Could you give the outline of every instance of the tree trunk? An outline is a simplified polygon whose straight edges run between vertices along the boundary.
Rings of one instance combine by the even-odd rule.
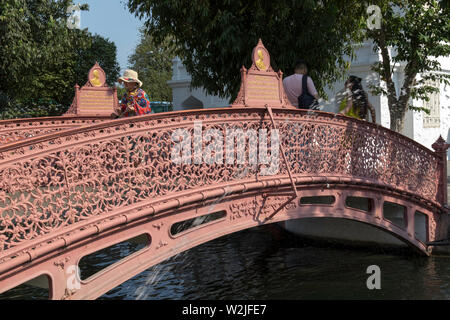
[[[416,65],[416,61],[414,60],[408,62],[405,68],[405,79],[398,99],[396,94],[395,84],[392,78],[392,74],[394,70],[391,65],[391,59],[386,41],[385,29],[383,27],[375,34],[374,38],[378,43],[381,52],[382,60],[382,70],[381,75],[386,84],[388,103],[390,115],[390,129],[397,132],[401,133],[404,127],[405,117],[411,95],[411,89],[417,74]]]
[[[399,107],[389,105],[390,117],[390,129],[397,132],[401,133],[403,130],[404,126],[405,114],[406,114],[405,109],[404,109],[399,106]]]
[[[391,129],[397,132],[402,133],[404,126],[404,119],[409,106],[409,103],[411,95],[411,90],[414,83],[417,72],[415,72],[415,61],[411,61],[406,64],[405,70],[405,79],[402,87],[400,96],[398,99],[394,99],[395,102],[393,106],[389,105],[390,110],[391,126],[390,124]]]
[[[403,129],[404,125],[404,118],[406,107],[402,105],[402,100],[397,98],[395,86],[392,77],[391,63],[391,59],[387,45],[386,46],[385,31],[383,27],[377,34],[378,35],[374,38],[378,41],[378,45],[380,49],[382,58],[382,73],[380,74],[386,85],[387,96],[390,115],[390,129],[400,133]]]

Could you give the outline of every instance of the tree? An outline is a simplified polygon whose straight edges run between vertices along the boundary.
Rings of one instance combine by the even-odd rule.
[[[306,59],[311,64],[310,72],[320,93],[324,95],[323,87],[343,76],[347,64],[344,58],[345,54],[353,56],[352,42],[361,38],[366,15],[366,7],[358,0],[316,0],[293,1],[284,0],[274,1],[255,0],[251,1],[233,0],[224,1],[204,0],[194,0],[190,1],[178,0],[165,1],[155,0],[128,0],[128,6],[130,11],[146,21],[145,25],[156,44],[160,44],[168,37],[173,36],[176,44],[176,54],[179,55],[192,77],[192,86],[197,87],[203,86],[208,93],[235,97],[238,91],[240,82],[239,70],[243,64],[248,67],[251,62],[250,53],[260,37],[273,58],[271,63],[275,70],[281,69],[287,75],[293,73],[293,64],[300,58]]]
[[[94,64],[97,59],[109,76],[108,80],[111,85],[119,74],[115,45],[99,36],[92,36],[87,29],[81,30],[68,28],[67,21],[69,14],[66,9],[72,4],[72,0],[5,0],[0,2],[0,78],[0,112],[3,108],[3,116],[41,116],[49,114],[54,115],[64,112],[72,101],[74,94],[74,86],[76,82],[83,86],[87,79],[87,72]],[[80,9],[88,11],[88,6],[84,5]]]
[[[87,47],[81,48],[75,48],[77,53],[77,63],[75,69],[75,82],[82,86],[88,81],[87,76],[90,69],[97,61],[106,74],[106,81],[109,86],[113,87],[120,74],[120,67],[117,61],[117,49],[115,43],[96,34],[97,35],[89,35]]]
[[[129,58],[130,68],[138,72],[140,80],[143,81],[143,88],[149,95],[152,101],[172,101],[172,93],[171,88],[167,85],[167,81],[171,79],[172,75],[172,60],[175,56],[175,51],[173,39],[170,37],[165,38],[159,45],[155,44],[153,37],[147,34],[144,29],[141,29],[141,33],[140,42],[137,46],[134,53]]]
[[[55,1],[47,0],[42,1],[36,0],[7,0],[1,2],[0,21],[0,38],[2,45],[0,49],[0,55],[2,59],[0,65],[0,75],[2,79],[8,79],[0,84],[0,91],[6,92],[9,96],[15,100],[23,101],[38,97],[43,98],[53,98],[56,93],[64,92],[64,89],[71,86],[76,58],[73,48],[75,46],[82,47],[86,45],[87,31],[73,30],[67,29],[66,20],[69,15],[65,12],[72,1],[66,0]]]
[[[380,29],[369,30],[366,35],[374,40],[374,50],[381,52],[382,61],[373,66],[373,70],[379,73],[381,80],[385,82],[386,87],[376,86],[371,88],[373,93],[387,96],[390,111],[391,129],[401,133],[404,126],[404,118],[408,109],[428,111],[422,108],[418,108],[411,105],[411,99],[427,100],[430,93],[439,91],[439,89],[429,85],[429,80],[442,82],[449,84],[449,75],[437,72],[442,68],[436,57],[448,56],[450,52],[450,13],[447,1],[425,0],[417,0],[373,1],[368,2],[377,4],[381,10],[382,17]],[[404,66],[405,77],[400,88],[396,88],[393,78],[394,68],[400,65]]]

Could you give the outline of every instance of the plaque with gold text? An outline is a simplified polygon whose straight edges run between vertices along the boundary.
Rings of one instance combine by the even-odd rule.
[[[247,70],[244,66],[241,69],[241,86],[238,96],[232,105],[232,107],[271,107],[294,108],[288,100],[285,94],[282,82],[282,77],[283,73],[281,71],[275,72],[270,65],[270,55],[260,39],[257,45],[253,50],[252,55],[253,65]]]
[[[77,84],[75,87],[75,97],[70,108],[65,115],[95,116],[111,116],[118,108],[117,89],[108,87],[106,83],[106,75],[103,69],[102,69],[97,62],[89,71],[87,84],[80,88]]]

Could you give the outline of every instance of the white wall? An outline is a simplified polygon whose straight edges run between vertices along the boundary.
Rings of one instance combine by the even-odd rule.
[[[440,84],[440,122],[438,128],[423,128],[423,122],[424,112],[408,111],[407,117],[410,124],[412,121],[413,131],[413,138],[414,140],[431,149],[431,146],[438,138],[440,134],[444,140],[449,141],[450,117],[450,86],[446,86],[445,84]],[[424,102],[420,101],[414,101],[413,104],[415,106],[422,106]]]
[[[227,107],[230,105],[229,98],[220,98],[216,96],[208,95],[202,88],[194,89],[190,89],[191,77],[187,72],[185,67],[182,63],[180,59],[177,57],[172,60],[173,66],[173,74],[172,79],[168,81],[168,85],[172,88],[173,96],[173,106],[174,110],[180,110],[187,109],[183,107],[183,103],[191,96],[201,101],[203,105],[203,108],[210,108]]]

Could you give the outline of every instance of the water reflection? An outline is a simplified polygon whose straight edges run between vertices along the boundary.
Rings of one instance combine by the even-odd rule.
[[[140,287],[145,293],[145,299],[450,299],[450,257],[436,257],[426,258],[413,255],[409,252],[384,252],[379,249],[358,249],[327,245],[323,246],[296,238],[274,226],[265,226],[244,231],[220,238],[190,250],[144,272],[101,297],[101,299],[137,299],[136,288]],[[381,290],[367,290],[366,281],[369,276],[366,272],[368,265],[378,265],[381,270]],[[156,272],[160,275],[157,282],[146,283]]]
[[[427,258],[413,255],[411,251],[394,253],[375,248],[369,249],[346,248],[330,244],[320,244],[295,237],[276,226],[270,225],[243,231],[217,239],[177,255],[164,262],[145,271],[105,294],[100,299],[253,299],[450,299],[450,257],[439,256]],[[381,290],[368,290],[365,284],[369,275],[366,271],[369,265],[378,265],[381,270]],[[6,299],[31,297],[36,298],[46,297],[34,289],[21,287],[10,291],[0,297]],[[93,267],[97,268],[105,263],[106,256],[111,258],[131,248],[125,247],[116,247],[115,251],[107,254],[103,253],[101,259],[92,258]]]

